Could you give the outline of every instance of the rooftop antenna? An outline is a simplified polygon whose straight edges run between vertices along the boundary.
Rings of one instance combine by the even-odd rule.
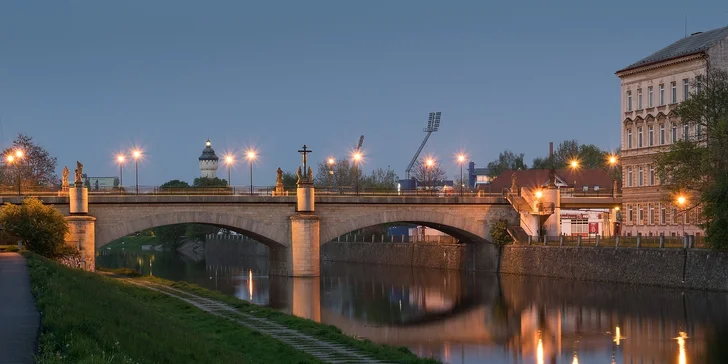
[[[427,133],[425,137],[405,171],[408,180],[410,177],[410,173],[418,157],[432,133],[438,131],[440,124],[441,112],[430,112],[429,115],[427,127],[423,131]]]

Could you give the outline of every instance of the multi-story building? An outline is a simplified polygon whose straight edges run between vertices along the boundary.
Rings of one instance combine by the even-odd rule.
[[[675,196],[669,196],[666,190],[660,188],[660,181],[655,171],[654,156],[682,138],[699,139],[705,138],[705,131],[699,126],[683,126],[675,112],[679,103],[689,98],[691,94],[701,92],[695,81],[705,76],[709,67],[728,69],[728,26],[714,30],[695,33],[679,40],[643,59],[616,72],[621,81],[621,135],[623,179],[623,217],[622,232],[628,235],[676,235],[689,234],[702,235],[704,231],[698,226],[700,222],[700,208],[689,208],[693,199],[683,206],[678,206]]]

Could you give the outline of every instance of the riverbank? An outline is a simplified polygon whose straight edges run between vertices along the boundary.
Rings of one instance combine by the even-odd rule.
[[[38,363],[87,362],[121,363],[134,362],[214,363],[241,362],[261,363],[284,362],[319,363],[317,359],[295,348],[228,319],[209,314],[182,300],[148,289],[97,274],[70,269],[31,253],[24,253],[29,263],[32,288],[39,309],[43,314]],[[152,279],[154,283],[184,290],[225,302],[241,310],[305,333],[347,345],[353,349],[366,350],[371,356],[390,361],[410,363],[435,362],[419,359],[408,351],[373,344],[348,337],[335,328],[290,316],[186,284]]]

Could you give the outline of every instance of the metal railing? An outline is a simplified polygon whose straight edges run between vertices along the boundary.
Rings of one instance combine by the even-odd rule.
[[[450,244],[454,244],[458,243],[458,239],[448,235],[428,235],[424,236],[396,235],[387,235],[377,234],[373,235],[355,234],[345,234],[331,241],[334,242],[353,242],[376,243],[405,243]]]
[[[529,236],[529,241],[525,243],[515,243],[518,245],[577,247],[623,248],[643,248],[647,249],[654,248],[674,249],[707,248],[702,236],[685,235],[684,237],[676,236],[610,236],[588,235],[584,236],[578,235],[563,235],[561,236]]]

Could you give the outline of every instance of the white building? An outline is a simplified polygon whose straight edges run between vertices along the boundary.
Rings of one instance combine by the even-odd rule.
[[[216,174],[218,167],[218,162],[219,158],[216,156],[215,152],[211,147],[211,141],[208,139],[206,142],[206,146],[199,158],[199,165],[201,173],[201,177],[206,178],[217,178]]]

